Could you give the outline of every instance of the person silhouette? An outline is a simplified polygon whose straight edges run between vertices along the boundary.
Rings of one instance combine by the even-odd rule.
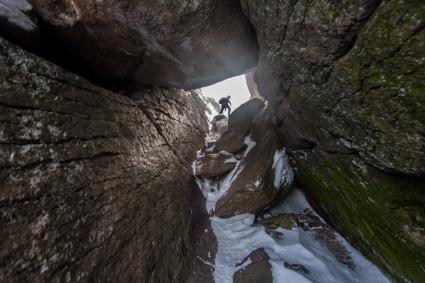
[[[224,97],[219,100],[219,104],[221,105],[221,109],[219,114],[223,114],[223,113],[227,108],[228,112],[228,115],[230,115],[231,111],[231,107],[230,109],[231,104],[230,100],[231,96],[226,96],[228,97]]]

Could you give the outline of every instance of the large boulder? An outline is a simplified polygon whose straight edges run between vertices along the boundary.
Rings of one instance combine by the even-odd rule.
[[[28,53],[0,38],[0,209],[0,282],[86,281],[103,282],[115,281],[138,282],[185,282],[190,270],[192,243],[190,232],[193,228],[192,205],[197,205],[192,199],[192,194],[197,191],[187,165],[202,144],[207,127],[204,107],[198,96],[175,89],[148,89],[129,98],[92,85],[86,81]]]
[[[245,139],[247,135],[251,132],[249,127],[235,127],[237,128],[228,129],[224,132],[216,142],[214,149],[214,151],[218,152],[222,151],[226,151],[230,153],[238,153],[242,151],[245,147]]]
[[[251,129],[255,116],[263,109],[265,105],[263,101],[257,98],[253,98],[240,106],[229,116],[227,130],[222,133],[221,137],[217,140],[216,144],[215,151],[225,151],[229,152],[234,153],[240,152],[244,147],[245,138],[249,133]]]
[[[238,160],[234,158],[233,155],[226,152],[220,152],[213,154],[206,154],[196,160],[195,166],[195,170],[194,175],[197,177],[204,178],[208,179],[209,178],[219,177],[231,171],[235,166]]]
[[[151,84],[189,89],[193,89],[214,83],[239,74],[256,65],[258,49],[254,32],[243,14],[238,0],[219,0],[197,1],[192,0],[168,1],[146,0],[142,1],[126,0],[105,0],[101,1],[83,0],[32,0],[34,8],[42,23],[43,47],[43,54],[53,60],[106,85],[112,82],[122,81],[126,83]]]
[[[221,114],[219,114],[214,117],[212,121],[212,130],[211,128],[212,133],[219,137],[228,129],[228,119],[225,115]]]
[[[241,105],[233,111],[229,117],[229,121],[228,126],[230,128],[240,127],[243,125],[252,125],[252,121],[253,121],[255,116],[263,109],[265,105],[264,101],[258,98],[252,98],[246,102]]]
[[[397,281],[424,281],[425,246],[424,213],[425,197],[425,154],[424,79],[425,35],[424,24],[425,7],[421,0],[401,1],[397,0],[381,1],[377,0],[343,1],[281,1],[267,2],[263,0],[241,0],[242,6],[256,30],[261,52],[255,77],[260,93],[268,99],[274,113],[274,122],[298,173],[297,181],[306,187],[310,197],[321,211],[326,213],[334,226],[368,257]],[[270,18],[270,11],[274,11],[274,16]]]
[[[217,202],[215,206],[214,215],[221,217],[229,217],[237,214],[246,213],[256,213],[268,206],[275,200],[283,196],[288,192],[293,180],[293,172],[289,165],[285,152],[278,147],[277,138],[276,134],[269,120],[269,116],[267,111],[263,111],[255,120],[252,127],[252,134],[246,137],[245,143],[247,147],[243,155],[244,158],[240,161],[232,174],[233,177],[229,183],[223,182],[220,189],[227,191]]]

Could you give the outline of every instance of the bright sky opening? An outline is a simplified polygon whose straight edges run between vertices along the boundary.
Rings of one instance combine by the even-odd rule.
[[[210,86],[202,88],[202,93],[207,97],[212,97],[218,102],[220,98],[230,95],[231,97],[231,102],[232,103],[231,107],[233,111],[235,109],[245,102],[250,99],[250,93],[247,86],[246,82],[245,75],[240,75],[242,76],[233,77]]]

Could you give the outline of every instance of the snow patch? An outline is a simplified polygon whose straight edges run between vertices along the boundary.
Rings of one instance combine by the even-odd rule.
[[[274,187],[277,189],[281,189],[283,186],[292,182],[294,178],[294,174],[292,169],[289,163],[288,157],[284,149],[282,150],[277,150],[274,155],[274,160],[273,164],[272,169],[274,169],[275,174],[274,183]]]
[[[240,270],[243,270],[252,263],[251,259],[249,257],[242,265],[238,266],[236,272]]]
[[[237,160],[236,158],[232,156],[233,157],[227,158],[229,159],[224,160],[224,163],[233,163],[238,162],[238,158]]]
[[[247,149],[245,151],[243,155],[243,157],[246,157],[253,147],[255,147],[256,143],[252,140],[251,135],[251,134],[247,136],[246,136],[244,140],[244,144],[247,145]]]
[[[258,180],[254,182],[254,185],[258,188],[260,188],[260,186],[262,183],[262,181],[260,180]]]
[[[32,5],[28,1],[24,0],[0,0],[0,18],[6,18],[8,22],[26,31],[31,31],[37,29],[37,27],[35,24],[27,14],[29,12],[32,10]]]
[[[255,216],[251,214],[242,214],[226,219],[222,219],[215,217],[211,217],[212,227],[218,242],[218,249],[215,261],[214,277],[215,282],[226,283],[233,282],[234,273],[241,269],[236,265],[243,261],[250,253],[259,248],[263,248],[269,256],[274,282],[289,282],[293,283],[310,282],[325,282],[329,283],[350,282],[358,283],[365,282],[390,282],[376,267],[362,256],[344,239],[338,233],[334,232],[338,241],[346,248],[353,261],[355,268],[352,269],[339,262],[328,248],[315,238],[314,231],[307,231],[297,227],[289,229],[280,228],[275,231],[282,233],[282,237],[272,237],[266,233],[263,226],[254,224]],[[280,203],[277,210],[272,210],[273,213],[283,212],[288,213],[302,213],[308,208],[315,214],[302,192],[295,188],[284,201]],[[285,267],[285,263],[289,265],[299,265],[304,267],[307,272],[293,270]]]

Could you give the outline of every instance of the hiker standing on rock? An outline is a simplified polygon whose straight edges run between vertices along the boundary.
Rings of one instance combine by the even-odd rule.
[[[224,97],[219,100],[219,104],[221,105],[221,109],[219,114],[223,114],[224,110],[227,109],[228,111],[228,115],[230,115],[231,111],[230,104],[231,106],[231,104],[230,100],[231,96],[226,96],[228,97]]]

